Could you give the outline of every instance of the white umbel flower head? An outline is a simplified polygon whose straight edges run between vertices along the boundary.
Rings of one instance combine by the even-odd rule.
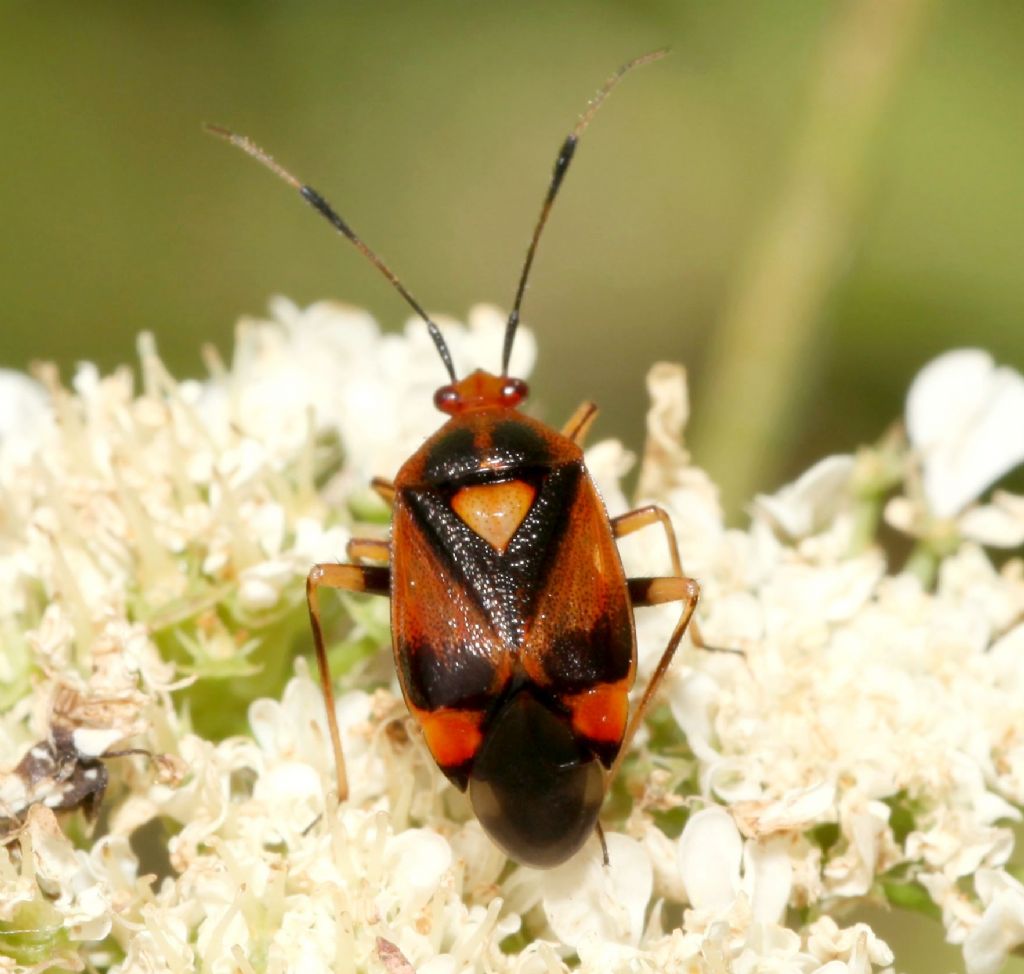
[[[907,413],[917,480],[904,443],[881,459],[874,484],[901,488],[914,520],[956,519],[930,587],[889,567],[862,518],[864,453],[826,458],[788,487],[754,502],[750,528],[727,526],[714,483],[682,443],[689,411],[684,370],[664,363],[651,370],[647,444],[640,458],[640,498],[628,499],[621,483],[634,455],[619,442],[593,443],[586,455],[613,516],[640,502],[663,507],[703,593],[697,619],[708,645],[742,652],[706,652],[686,638],[620,769],[603,813],[610,865],[604,867],[596,837],[569,861],[546,873],[516,866],[487,838],[464,797],[433,765],[419,728],[403,707],[390,653],[386,600],[322,599],[350,792],[340,805],[321,693],[301,658],[310,643],[303,584],[311,563],[344,560],[350,537],[385,537],[387,510],[365,491],[370,476],[388,476],[443,420],[426,404],[445,375],[421,322],[387,336],[365,312],[326,302],[304,310],[279,299],[272,320],[243,324],[230,366],[212,356],[207,380],[179,382],[166,372],[151,338],[141,339],[142,387],[126,368],[106,377],[84,365],[66,389],[52,368],[0,380],[0,625],[0,970],[26,974],[52,968],[115,973],[385,970],[390,974],[610,974],[684,970],[701,974],[870,974],[893,965],[893,951],[867,926],[836,921],[865,896],[941,912],[947,938],[962,945],[970,974],[994,973],[1024,942],[1024,894],[1010,866],[1024,795],[1024,568],[1018,558],[995,566],[980,545],[1011,539],[1024,523],[1020,499],[999,493],[983,508],[971,502],[1021,456],[1018,376],[975,351],[939,361],[915,383]],[[459,373],[497,361],[505,315],[488,307],[473,309],[467,327],[441,319]],[[637,610],[637,695],[643,692],[679,616],[676,605]],[[666,575],[672,566],[664,529],[660,525],[625,538],[624,562],[631,575]],[[60,791],[37,773],[58,725],[69,741]],[[107,783],[96,824],[58,797]],[[527,377],[534,343],[521,331],[510,371]]]

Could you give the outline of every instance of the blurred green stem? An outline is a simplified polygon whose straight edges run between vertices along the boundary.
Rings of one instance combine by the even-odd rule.
[[[924,589],[929,591],[934,588],[938,572],[940,556],[933,546],[924,541],[920,541],[912,550],[904,566],[904,572],[916,576]]]
[[[694,454],[720,484],[727,511],[759,489],[766,489],[803,399],[805,365],[814,348],[813,338],[827,294],[841,270],[867,187],[871,143],[900,71],[921,29],[930,0],[845,0],[837,6],[824,38],[801,130],[794,147],[793,162],[769,212],[757,231],[716,333],[694,435]]]

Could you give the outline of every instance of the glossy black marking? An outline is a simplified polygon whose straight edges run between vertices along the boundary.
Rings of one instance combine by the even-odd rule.
[[[491,434],[492,449],[499,451],[501,455],[514,458],[513,465],[521,464],[526,465],[540,464],[550,462],[551,452],[548,440],[518,416],[515,420],[502,421],[494,424]]]
[[[474,450],[475,438],[473,429],[465,426],[446,432],[442,430],[429,447],[424,469],[424,479],[431,484],[440,484],[455,481],[477,470],[479,466],[479,458]]]
[[[441,486],[464,486],[470,483],[506,479],[512,474],[519,478],[519,469],[547,467],[553,462],[550,446],[544,437],[530,427],[520,415],[516,420],[497,423],[491,428],[487,443],[478,443],[476,431],[470,427],[463,426],[448,432],[442,429],[430,446],[424,467],[423,480],[426,485]]]
[[[621,748],[621,742],[614,742],[603,740],[599,741],[582,735],[578,735],[581,745],[593,752],[605,768],[611,767]]]
[[[531,508],[503,552],[499,552],[464,523],[450,507],[445,493],[436,489],[406,489],[400,495],[431,543],[431,549],[444,564],[447,571],[469,591],[486,614],[491,625],[507,646],[520,646],[525,636],[535,599],[546,584],[550,568],[557,556],[560,543],[565,536],[583,474],[582,463],[555,468],[543,474],[517,473],[519,477],[538,490]]]
[[[470,801],[481,824],[495,842],[520,863],[539,867],[552,866],[565,860],[583,844],[594,829],[604,794],[604,773],[593,752],[577,740],[567,719],[553,712],[527,687],[509,697],[487,726],[484,741],[473,764],[469,785]]]
[[[489,701],[496,675],[496,669],[484,648],[465,641],[439,649],[425,644],[416,644],[399,639],[397,655],[402,669],[403,684],[407,689],[411,703],[419,709],[433,711],[447,706],[461,709],[480,709]]]
[[[456,766],[452,766],[438,765],[440,769],[445,775],[460,791],[465,792],[467,788],[472,771],[475,759],[475,757],[467,760]]]
[[[572,694],[599,684],[618,682],[628,676],[632,662],[633,648],[633,635],[629,609],[623,600],[612,600],[589,630],[567,630],[556,635],[542,658],[546,675],[560,693]]]

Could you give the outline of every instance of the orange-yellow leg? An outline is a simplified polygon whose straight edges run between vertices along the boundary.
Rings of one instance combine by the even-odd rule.
[[[613,535],[617,538],[625,537],[645,527],[659,523],[663,527],[672,565],[673,574],[682,578],[683,573],[677,540],[674,529],[668,514],[664,509],[656,505],[647,505],[611,519]]]
[[[347,555],[353,562],[362,562],[366,561],[388,563],[390,559],[390,546],[386,540],[357,538],[351,538],[347,545]]]
[[[598,411],[596,404],[590,401],[584,401],[576,410],[561,430],[562,435],[570,439],[579,446],[583,445],[585,438],[597,415]]]
[[[344,758],[335,710],[335,704],[320,617],[319,590],[323,587],[352,592],[385,595],[390,595],[390,569],[386,566],[372,566],[341,564],[316,564],[309,572],[306,586],[307,600],[321,685],[326,705],[328,726],[336,766],[338,801],[344,801],[348,796],[348,787]]]
[[[657,667],[627,725],[620,750],[610,769],[609,780],[613,779],[629,749],[632,739],[643,720],[647,710],[673,658],[684,633],[690,623],[700,595],[699,585],[694,579],[683,577],[641,577],[628,579],[629,594],[633,606],[652,606],[670,602],[682,602],[682,611],[659,661]]]
[[[389,507],[393,505],[396,491],[393,483],[383,478],[375,477],[371,481],[371,489],[375,491]]]
[[[673,574],[678,577],[685,577],[683,570],[675,531],[668,514],[664,509],[656,505],[648,505],[611,519],[613,534],[616,538],[621,538],[650,525],[660,524],[663,528],[671,561]],[[717,647],[709,647],[701,634],[696,618],[689,625],[691,641],[697,648],[715,651]]]

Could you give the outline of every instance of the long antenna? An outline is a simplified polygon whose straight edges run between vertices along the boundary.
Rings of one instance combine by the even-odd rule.
[[[606,98],[622,77],[633,69],[661,59],[668,54],[668,49],[664,48],[636,58],[621,66],[604,84],[590,102],[574,128],[561,145],[555,164],[551,180],[526,256],[519,280],[512,309],[506,326],[502,362],[502,374],[507,376],[511,352],[519,320],[521,307],[528,278],[541,234],[556,196],[576,149],[579,139]]]
[[[425,323],[453,384],[457,379],[449,349],[440,330],[381,258],[366,244],[361,240],[346,222],[314,188],[301,182],[246,136],[240,135],[218,126],[207,124],[205,129],[241,149],[299,192],[303,199],[373,263]]]

